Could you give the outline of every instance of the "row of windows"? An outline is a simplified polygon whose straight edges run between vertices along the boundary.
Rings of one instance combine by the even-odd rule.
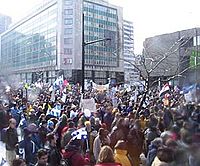
[[[64,12],[65,15],[73,15],[73,9],[65,9]]]
[[[64,44],[72,44],[73,40],[72,38],[64,38]]]
[[[71,28],[64,28],[64,34],[67,35],[72,34],[73,33],[73,29]]]
[[[72,55],[72,48],[64,48],[64,54],[67,55]]]
[[[73,4],[73,0],[64,0],[64,4],[67,6],[69,6]]]
[[[84,11],[87,12],[94,13],[98,15],[101,15],[112,18],[117,19],[117,15],[115,14],[113,14],[109,13],[96,10],[89,8],[84,8]]]
[[[64,20],[64,24],[67,25],[72,25],[73,23],[73,19],[71,18],[65,18]]]
[[[54,61],[55,63],[56,55],[56,30],[57,6],[55,5],[53,6],[27,21],[14,29],[3,36],[2,37],[2,44],[1,51],[3,67],[13,67],[18,69],[23,68],[30,68],[38,66],[43,66],[48,65]]]
[[[105,21],[116,22],[117,20],[117,16],[115,17],[110,17],[103,15],[101,15],[97,13],[87,12],[89,11],[85,12],[84,11],[84,16],[89,17],[95,18],[96,19],[100,19]]]
[[[117,12],[116,9],[113,9],[106,6],[94,4],[95,3],[84,2],[84,7],[87,8],[93,9],[99,11],[106,12],[111,14],[115,14],[116,16]]]
[[[84,18],[85,23],[86,22],[98,23],[106,26],[115,26],[116,27],[117,26],[116,22],[112,22],[105,20],[97,19],[92,17],[88,17],[86,15]]]
[[[93,61],[89,60],[86,59],[85,64],[88,65],[101,65],[105,66],[103,65],[110,66],[116,66],[117,64],[117,62],[115,61],[106,61],[94,60],[96,61],[92,60]]]

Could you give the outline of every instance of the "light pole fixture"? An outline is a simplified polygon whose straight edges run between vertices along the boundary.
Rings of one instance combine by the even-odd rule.
[[[104,41],[109,41],[112,39],[110,38],[105,38],[91,41],[87,42],[85,42],[84,37],[84,13],[82,16],[82,82],[81,80],[82,84],[82,94],[84,94],[84,90],[85,90],[84,86],[85,74],[85,46],[96,43]]]

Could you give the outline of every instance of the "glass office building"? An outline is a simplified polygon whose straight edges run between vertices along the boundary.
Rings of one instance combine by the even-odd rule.
[[[40,77],[46,82],[51,82],[56,78],[56,74],[62,71],[69,80],[73,82],[81,82],[82,46],[82,13],[84,13],[84,34],[86,42],[106,38],[111,38],[112,42],[101,42],[86,46],[85,49],[85,77],[90,80],[92,79],[97,82],[106,83],[108,77],[114,79],[119,78],[123,80],[123,67],[119,59],[122,55],[121,51],[115,51],[122,46],[122,22],[120,23],[122,19],[122,9],[111,5],[107,2],[100,0],[95,1],[91,0],[46,0],[40,5],[29,15],[1,35],[1,70],[13,72],[20,75],[21,79],[30,82],[35,82]]]

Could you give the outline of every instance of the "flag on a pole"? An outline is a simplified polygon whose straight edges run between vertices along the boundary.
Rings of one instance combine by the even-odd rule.
[[[81,128],[77,130],[73,132],[72,131],[71,137],[72,135],[72,140],[79,139],[79,140],[83,139],[87,139],[87,133],[86,128]]]
[[[159,96],[163,96],[164,95],[171,90],[170,89],[170,88],[168,83],[166,83],[162,88],[159,94]]]

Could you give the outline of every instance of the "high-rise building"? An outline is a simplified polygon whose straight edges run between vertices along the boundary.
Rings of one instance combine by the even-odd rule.
[[[125,20],[123,22],[124,41],[123,43],[124,43],[123,51],[124,57],[124,73],[125,83],[132,84],[137,81],[139,80],[139,75],[137,70],[135,69],[133,63],[134,65],[136,61],[134,51],[134,30],[133,23],[129,21]]]
[[[9,26],[12,22],[11,17],[1,14],[0,15],[0,34],[7,30]]]
[[[98,82],[106,83],[109,77],[119,82],[123,81],[123,62],[119,61],[123,57],[122,51],[117,48],[122,47],[123,39],[122,31],[123,27],[123,21],[122,8],[111,4],[104,0],[46,0],[40,5],[29,15],[13,26],[1,36],[1,70],[6,69],[19,74],[22,80],[33,82],[37,80],[40,75],[44,81],[50,82],[53,81],[58,73],[62,72],[66,78],[75,83],[81,82],[82,46],[82,37],[83,29],[82,27],[84,14],[84,41],[87,42],[107,38],[111,38],[111,41],[99,42],[85,46],[85,78],[100,83]]]

